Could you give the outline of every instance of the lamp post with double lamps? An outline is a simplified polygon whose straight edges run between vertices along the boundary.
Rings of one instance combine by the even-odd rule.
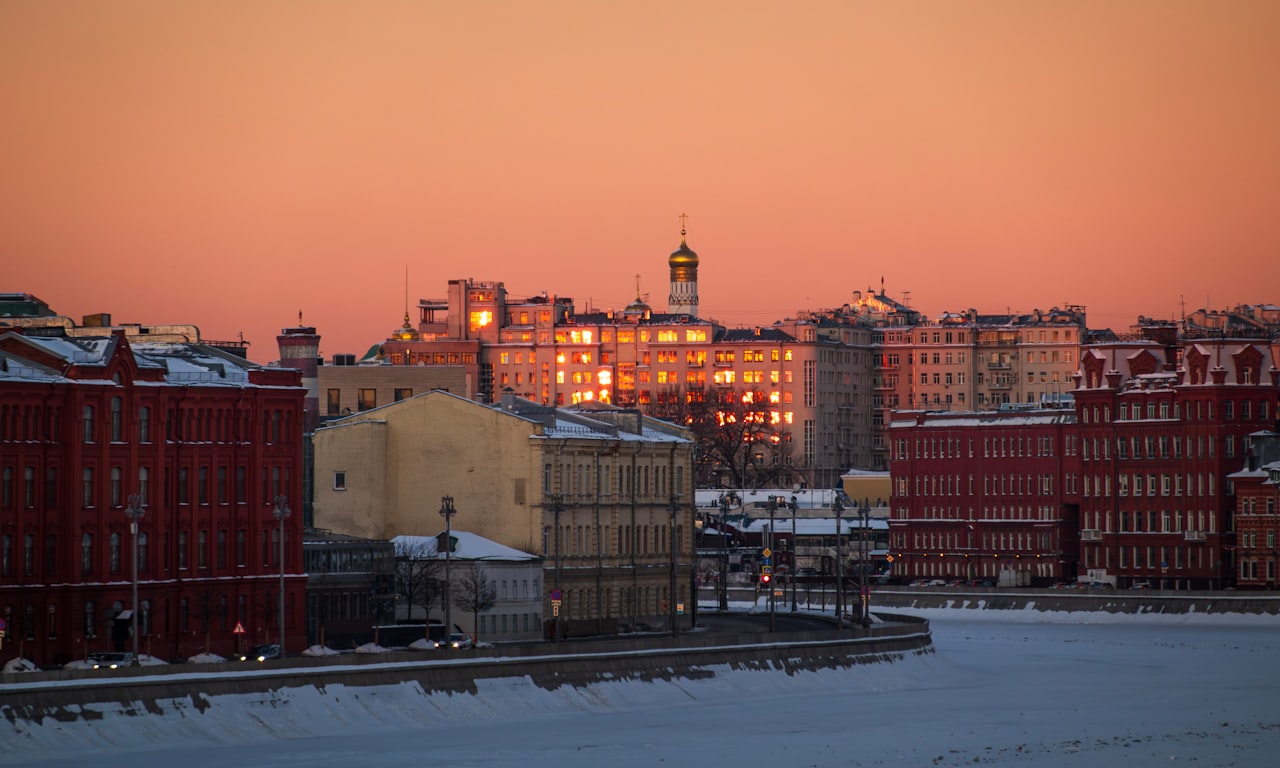
[[[791,613],[798,613],[797,588],[798,561],[797,536],[797,510],[798,504],[796,495],[791,495],[789,503],[791,514],[790,562],[789,575],[791,583]]]
[[[451,518],[457,511],[454,507],[454,501],[452,496],[443,496],[439,514],[445,518],[446,525],[445,548],[445,579],[443,596],[445,620],[444,640],[447,646],[452,634],[450,584],[450,574],[451,554],[453,549],[451,531]]]
[[[775,523],[775,515],[778,504],[778,497],[774,496],[770,496],[768,504],[768,508],[770,519],[767,548],[770,550],[770,559],[774,553],[773,550]],[[776,631],[776,605],[774,589],[771,578],[768,585],[769,593],[770,631],[772,633]]]
[[[835,603],[836,625],[837,630],[843,629],[843,619],[842,615],[843,607],[842,595],[843,591],[842,576],[842,551],[841,546],[843,505],[837,495],[834,500],[832,506],[836,521],[835,560],[835,578],[836,586]]]
[[[145,513],[144,500],[142,494],[133,494],[128,497],[128,505],[124,511],[126,517],[129,521],[132,540],[132,584],[131,629],[133,657],[130,666],[140,666],[139,647],[139,623],[138,596],[139,520]]]
[[[670,596],[668,605],[669,611],[669,621],[672,637],[677,637],[679,633],[677,603],[678,595],[677,574],[678,552],[677,521],[680,505],[680,495],[672,494],[670,500],[670,551],[671,555],[670,566]]]
[[[860,623],[864,629],[869,627],[869,592],[866,579],[869,565],[869,558],[867,537],[870,511],[869,500],[865,498],[858,511],[861,519],[861,541],[859,567],[861,600]]]
[[[286,656],[285,639],[285,542],[284,521],[291,513],[286,496],[280,495],[275,497],[272,514],[278,524],[279,550],[279,604],[278,609],[279,631],[279,654],[282,659]]]

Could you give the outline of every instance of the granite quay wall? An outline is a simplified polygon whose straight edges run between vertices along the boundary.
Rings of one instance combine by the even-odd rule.
[[[928,624],[917,617],[878,613],[882,622],[870,628],[771,634],[750,633],[737,636],[688,634],[677,637],[644,637],[527,644],[456,651],[412,652],[291,658],[260,666],[241,663],[191,664],[119,669],[108,673],[71,670],[0,675],[0,717],[15,725],[25,722],[92,720],[111,712],[137,715],[200,711],[216,705],[218,697],[239,694],[262,697],[291,688],[312,687],[323,691],[327,686],[370,687],[416,683],[424,693],[477,693],[477,681],[518,677],[546,690],[614,681],[707,678],[726,670],[782,670],[790,673],[892,661],[933,650]]]

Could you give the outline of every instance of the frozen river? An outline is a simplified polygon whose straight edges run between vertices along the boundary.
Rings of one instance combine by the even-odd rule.
[[[365,715],[343,722],[326,709],[305,725],[307,702],[287,702],[298,739],[240,740],[229,722],[226,743],[164,746],[160,734],[116,728],[110,743],[88,744],[75,754],[0,753],[0,765],[130,766],[134,768],[319,768],[457,766],[595,768],[666,766],[1057,766],[1275,766],[1280,758],[1280,620],[1206,617],[1175,623],[1155,617],[1091,623],[1027,621],[1027,614],[920,611],[931,619],[937,654],[824,674],[730,673],[705,682],[608,684],[588,691],[550,693],[522,685],[488,685],[479,697],[455,696],[424,708],[421,696],[387,699],[387,709],[415,709],[371,722]],[[244,718],[272,718],[274,713],[257,709]]]

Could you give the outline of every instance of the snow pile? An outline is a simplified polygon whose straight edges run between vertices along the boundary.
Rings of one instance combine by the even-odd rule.
[[[187,661],[190,663],[200,664],[213,663],[220,663],[228,661],[225,658],[219,655],[211,653],[203,653],[190,657]]]
[[[375,643],[370,642],[362,645],[354,649],[354,652],[358,654],[378,654],[389,653],[391,650]]]
[[[39,667],[31,660],[23,658],[14,658],[4,664],[2,672],[8,673],[33,672],[41,671]]]
[[[326,646],[317,644],[309,647],[302,652],[303,656],[315,657],[335,655],[339,655],[338,651],[331,649]]]

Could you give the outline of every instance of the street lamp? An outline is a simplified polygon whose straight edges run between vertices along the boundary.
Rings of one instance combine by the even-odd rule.
[[[727,589],[728,563],[728,550],[725,539],[725,530],[727,526],[727,516],[729,508],[729,495],[721,495],[720,500],[721,519],[719,532],[720,538],[720,555],[721,565],[719,581],[719,608],[723,612],[728,610]]]
[[[677,569],[678,543],[676,531],[677,516],[679,509],[679,495],[673,494],[670,500],[670,547],[671,551],[670,580],[669,619],[673,638],[678,636],[677,591]]]
[[[138,521],[145,513],[143,496],[139,494],[128,495],[128,504],[124,512],[130,524],[130,530],[132,538],[132,583],[131,628],[133,652],[131,666],[140,666],[139,647],[139,634],[138,561],[139,551],[138,540],[139,536]]]
[[[560,525],[560,514],[563,510],[563,494],[549,494],[544,502],[544,508],[549,503],[553,513],[554,537],[554,583],[552,596],[552,617],[553,621],[552,636],[553,642],[558,642],[560,631],[560,603],[562,596],[560,589],[561,562]]]
[[[791,517],[790,565],[789,574],[791,585],[791,612],[795,614],[798,610],[796,577],[798,569],[797,533],[796,529],[797,517],[797,496],[791,495],[789,504]]]
[[[770,496],[768,506],[770,518],[768,541],[767,546],[770,552],[770,559],[772,558],[773,552],[773,542],[775,526],[775,516],[778,497],[774,496]],[[776,631],[775,593],[771,579],[768,585],[769,593],[770,631],[772,633]]]
[[[446,525],[445,552],[445,579],[443,596],[445,619],[444,639],[447,645],[452,632],[450,588],[450,573],[451,555],[453,547],[451,532],[451,518],[457,512],[453,503],[453,496],[443,496],[439,514],[445,518]]]
[[[835,568],[836,591],[835,600],[836,625],[838,630],[843,628],[842,612],[843,608],[842,594],[843,590],[842,579],[842,555],[841,546],[842,522],[841,518],[844,508],[838,494],[834,499],[832,506],[836,519]]]
[[[869,627],[869,593],[866,581],[868,565],[867,536],[867,530],[870,510],[869,499],[865,498],[858,511],[861,519],[861,539],[859,568],[861,600],[860,623],[864,629]]]
[[[278,523],[279,537],[279,645],[279,654],[281,658],[285,658],[285,544],[284,521],[291,513],[286,496],[280,495],[275,497],[275,505],[271,513]]]

